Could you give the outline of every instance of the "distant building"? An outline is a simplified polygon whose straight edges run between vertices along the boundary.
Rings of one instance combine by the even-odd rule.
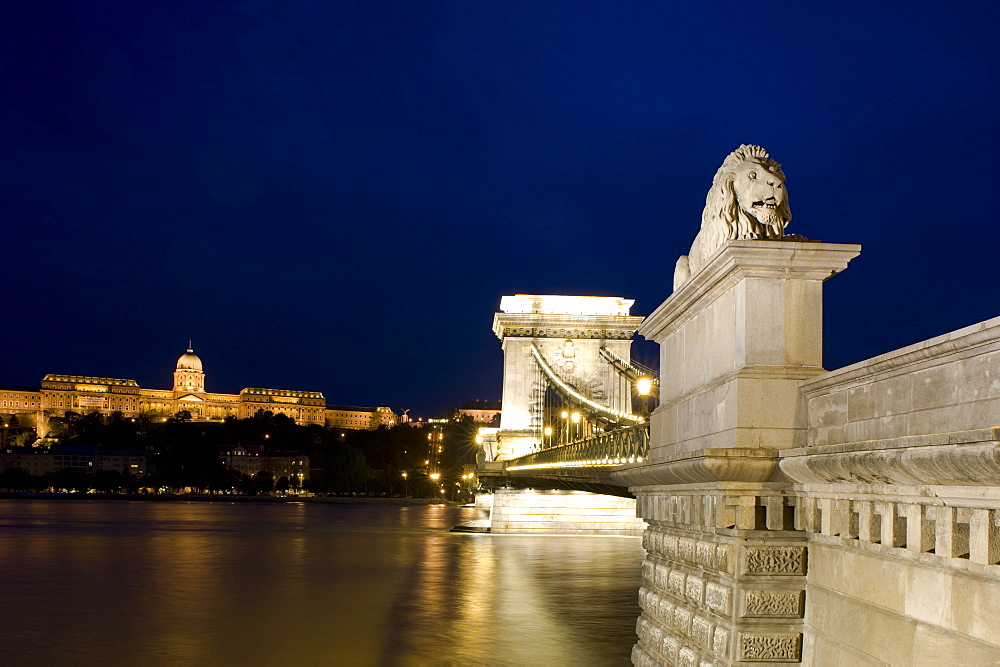
[[[309,479],[310,467],[310,460],[308,456],[299,455],[291,456],[274,456],[264,455],[261,447],[236,445],[234,446],[219,446],[218,451],[218,460],[229,469],[252,477],[260,472],[269,472],[275,482],[284,476],[291,482],[297,482],[297,486],[301,486],[303,482]]]
[[[398,423],[398,417],[389,407],[327,406],[325,412],[327,426],[335,428],[367,430],[373,430],[381,426],[392,427]]]
[[[77,445],[57,445],[50,450],[40,451],[36,449],[21,448],[4,450],[0,455],[0,472],[10,469],[18,468],[36,477],[66,469],[74,470],[93,476],[102,471],[113,471],[138,477],[145,475],[147,471],[147,458],[144,452],[124,451],[99,451],[97,447]]]
[[[469,401],[458,410],[460,416],[464,417],[469,416],[474,422],[487,423],[492,422],[494,418],[501,414],[501,401],[491,401],[483,399]]]
[[[48,417],[63,417],[67,411],[82,413],[97,411],[102,413],[121,412],[127,419],[142,415],[165,419],[181,411],[188,411],[195,421],[222,420],[230,416],[240,418],[252,417],[259,409],[285,415],[302,424],[324,424],[347,429],[372,429],[381,425],[394,426],[399,420],[389,407],[355,407],[327,406],[322,392],[248,387],[235,394],[210,393],[205,390],[205,375],[201,359],[189,347],[177,361],[172,389],[142,389],[135,380],[92,376],[48,374],[43,377],[38,389],[30,387],[0,387],[0,415],[16,415],[32,423],[39,435],[47,433]]]

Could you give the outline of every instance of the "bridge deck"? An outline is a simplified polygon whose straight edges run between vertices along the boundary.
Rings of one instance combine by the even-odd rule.
[[[598,493],[631,497],[627,489],[614,481],[610,473],[627,465],[642,462],[647,454],[649,443],[649,431],[648,422],[608,432],[586,439],[540,450],[515,459],[482,464],[478,473],[482,485],[486,488],[515,487],[520,488],[558,488],[590,491]]]

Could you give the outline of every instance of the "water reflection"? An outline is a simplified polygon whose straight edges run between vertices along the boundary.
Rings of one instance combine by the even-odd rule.
[[[452,664],[630,664],[642,548],[637,539],[618,538],[467,535],[446,532],[453,524],[476,517],[474,510],[451,507],[226,503],[54,502],[0,501],[0,624],[5,636],[5,664],[148,664],[318,664],[383,665]]]

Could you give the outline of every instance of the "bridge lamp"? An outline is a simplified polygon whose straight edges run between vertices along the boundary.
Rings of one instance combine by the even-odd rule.
[[[434,480],[438,480],[441,476],[440,473],[432,473],[430,476],[430,478]]]
[[[574,412],[571,417],[573,423],[577,424],[579,423],[581,418],[581,414],[578,412]]]
[[[562,417],[560,418],[566,419],[569,417],[569,413],[566,411],[562,411],[560,416]]]
[[[640,377],[636,382],[636,388],[639,395],[644,397],[649,395],[651,391],[652,387],[652,382],[651,378],[647,377]]]
[[[475,438],[475,442],[478,444],[482,444],[483,442],[483,437],[479,435],[478,434]]]

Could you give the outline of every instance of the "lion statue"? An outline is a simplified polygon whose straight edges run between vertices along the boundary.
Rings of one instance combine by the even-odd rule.
[[[744,144],[728,155],[715,175],[702,216],[701,229],[694,240],[689,255],[678,258],[674,275],[674,291],[702,268],[712,254],[729,240],[752,239],[780,239],[784,237],[784,230],[791,219],[784,176],[780,164],[770,158],[766,150],[759,146]]]

